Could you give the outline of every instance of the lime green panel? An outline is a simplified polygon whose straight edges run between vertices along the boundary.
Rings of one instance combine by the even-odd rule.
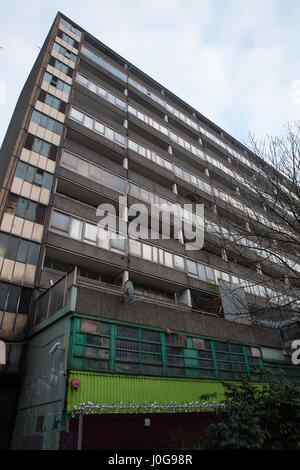
[[[77,392],[69,387],[68,394],[67,412],[72,412],[74,405],[78,406],[80,403],[89,402],[105,404],[112,404],[133,402],[141,404],[157,402],[159,404],[172,402],[183,403],[201,400],[200,396],[212,393],[216,393],[216,397],[212,401],[221,401],[224,397],[222,383],[215,381],[205,381],[194,379],[184,379],[142,376],[129,376],[113,374],[101,374],[71,371],[68,379],[76,378],[80,379],[80,386]]]

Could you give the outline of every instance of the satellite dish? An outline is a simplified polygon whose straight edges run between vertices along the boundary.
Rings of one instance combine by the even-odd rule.
[[[127,280],[124,285],[124,293],[122,298],[122,302],[123,301],[129,302],[133,300],[134,290],[133,284],[132,281],[128,280]]]

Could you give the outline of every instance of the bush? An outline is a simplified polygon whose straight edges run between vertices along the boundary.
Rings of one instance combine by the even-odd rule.
[[[224,406],[217,410],[217,423],[209,425],[206,431],[206,440],[205,448],[210,449],[260,449],[275,450],[300,449],[300,393],[299,386],[285,382],[264,384],[259,386],[245,382],[241,384],[223,383],[225,394]]]

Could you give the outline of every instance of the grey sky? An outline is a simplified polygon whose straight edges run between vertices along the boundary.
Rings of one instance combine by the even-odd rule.
[[[42,44],[57,12],[62,12],[92,34],[242,142],[246,144],[249,130],[261,139],[267,134],[280,135],[284,130],[284,125],[300,119],[300,76],[299,43],[300,0],[294,0],[68,0],[60,1],[30,0],[24,1],[12,0],[1,5],[0,34],[0,90],[0,144],[3,139],[19,94],[36,58]]]

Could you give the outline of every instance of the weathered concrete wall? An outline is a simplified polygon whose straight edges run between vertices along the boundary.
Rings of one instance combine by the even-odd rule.
[[[70,323],[69,318],[66,317],[61,320],[53,324],[30,339],[34,344],[43,345],[50,343],[42,348],[38,348],[32,345],[28,345],[25,361],[25,371],[19,399],[11,449],[54,449],[57,435],[61,428],[62,416],[65,394],[66,379],[64,374],[65,372],[65,355],[63,350],[57,350],[52,354],[49,353],[50,348],[57,342],[64,346],[64,337],[55,338],[65,332],[67,340],[69,336]]]
[[[281,348],[283,344],[279,333],[253,326],[243,325],[220,318],[211,317],[207,315],[198,314],[194,311],[170,307],[144,301],[136,301],[129,303],[121,302],[121,297],[82,287],[78,288],[76,311],[83,314],[93,315],[100,317],[109,318],[113,320],[124,321],[138,325],[164,329],[168,328],[173,331],[189,333],[250,344]]]

